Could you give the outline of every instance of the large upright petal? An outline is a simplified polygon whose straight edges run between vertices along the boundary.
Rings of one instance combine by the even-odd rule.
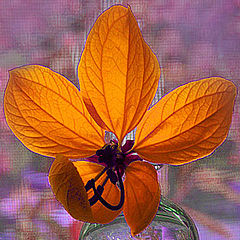
[[[222,78],[217,77],[213,77],[189,83],[178,88],[168,94],[159,101],[153,108],[149,110],[140,123],[136,132],[135,145],[133,148],[142,158],[155,163],[166,163],[175,165],[182,164],[204,157],[214,151],[226,138],[231,123],[234,101],[236,94],[236,86],[231,82]]]
[[[126,172],[126,177],[124,183],[126,197],[123,211],[127,222],[131,229],[132,235],[136,235],[145,229],[151,222],[156,214],[160,200],[160,190],[156,171],[152,165],[146,162],[140,161],[134,161],[127,167]]]
[[[160,68],[156,57],[144,40],[141,33],[136,20],[130,9],[119,5],[116,5],[104,12],[97,20],[89,34],[86,43],[78,68],[78,74],[80,82],[80,89],[82,93],[87,107],[92,116],[99,125],[107,130],[114,132],[121,143],[126,134],[135,128],[148,108],[156,92],[160,75]]]
[[[30,65],[14,69],[10,73],[10,77],[4,99],[4,107],[6,119],[9,126],[15,135],[20,139],[23,144],[31,150],[40,154],[54,157],[59,153],[72,158],[89,156],[104,145],[104,135],[103,131],[95,122],[88,113],[78,90],[74,85],[61,75],[54,72],[48,68],[36,65]]]

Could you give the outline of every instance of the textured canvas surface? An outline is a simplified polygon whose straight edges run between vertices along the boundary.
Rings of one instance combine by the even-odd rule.
[[[26,149],[13,135],[4,120],[3,105],[4,92],[8,79],[8,70],[26,64],[38,64],[46,66],[65,76],[78,86],[76,71],[87,34],[97,16],[105,9],[116,3],[129,4],[138,21],[144,37],[158,58],[162,71],[159,87],[155,101],[172,89],[187,82],[211,76],[221,76],[234,82],[236,86],[240,87],[240,0],[198,0],[194,1],[186,0],[131,0],[127,1],[89,0],[57,0],[53,1],[43,0],[2,0],[0,4],[0,108],[0,135],[1,141],[0,150],[0,239],[77,239],[81,224],[70,217],[55,199],[50,189],[47,177],[52,159],[35,154]],[[224,144],[216,150],[214,154],[202,160],[178,167],[164,166],[160,177],[163,194],[186,209],[195,221],[198,228],[201,240],[216,240],[239,239],[240,233],[240,160],[239,156],[240,146],[240,108],[239,97],[237,97],[230,132]]]

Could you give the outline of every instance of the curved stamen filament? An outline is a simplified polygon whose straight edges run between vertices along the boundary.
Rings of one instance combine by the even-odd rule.
[[[107,176],[104,181],[103,184],[98,186],[97,189],[97,190],[100,195],[101,196],[103,192],[105,184],[106,184],[109,178],[109,176]],[[93,198],[92,196],[89,200],[90,206],[92,206],[99,200],[95,193],[94,192]],[[94,185],[96,184],[92,185],[92,186],[96,186]]]
[[[104,174],[107,169],[106,167],[93,179],[96,181]]]
[[[93,179],[89,180],[85,187],[86,191],[90,190],[92,188],[94,192],[94,196],[93,197],[89,199],[90,206],[94,205],[98,200],[106,207],[111,210],[115,211],[121,209],[123,205],[125,196],[124,193],[124,187],[120,173],[118,168],[116,168],[118,181],[119,181],[119,185],[121,194],[119,203],[116,205],[112,205],[102,198],[102,194],[104,190],[104,187],[107,182],[110,178],[111,181],[111,176],[109,173],[108,175],[105,179],[102,185],[99,185],[96,190],[95,181],[95,179]]]

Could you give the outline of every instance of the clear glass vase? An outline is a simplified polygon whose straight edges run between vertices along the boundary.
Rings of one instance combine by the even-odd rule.
[[[198,240],[199,238],[197,230],[195,225],[193,221],[187,213],[183,209],[164,197],[161,197],[161,200],[158,211],[154,219],[147,229],[142,232],[134,237],[131,236],[129,228],[122,213],[118,216],[115,220],[108,224],[95,224],[85,223],[82,228],[80,234],[79,240],[123,240],[132,239],[165,240]]]

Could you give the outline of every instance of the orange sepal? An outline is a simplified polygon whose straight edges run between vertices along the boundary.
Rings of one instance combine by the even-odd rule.
[[[77,170],[74,166],[72,162],[62,155],[58,155],[52,164],[50,169],[49,176],[49,182],[51,186],[53,192],[57,199],[64,207],[69,214],[74,218],[82,221],[93,222],[95,221],[92,215],[91,208],[89,203],[87,194],[85,190],[84,184]]]
[[[76,168],[84,184],[85,186],[89,180],[93,178],[104,169],[104,167],[98,164],[85,161],[75,161],[77,162],[73,162],[73,164]],[[114,220],[119,214],[122,210],[123,209],[121,209],[117,211],[113,211],[109,209],[104,206],[99,201],[91,207],[92,215],[94,219],[94,222],[101,223],[103,224],[108,223]],[[116,205],[119,203],[120,199],[120,192],[117,186],[112,184],[109,179],[104,187],[104,190],[102,195],[103,199],[110,203],[112,205]],[[107,176],[105,172],[95,183],[96,187],[102,184]],[[89,200],[92,197],[94,193],[92,189],[87,192]]]
[[[28,65],[10,71],[10,78],[6,90],[4,98],[4,109],[7,122],[10,128],[19,140],[32,151],[48,156],[54,157],[58,154],[63,154],[68,157],[75,158],[89,156],[95,153],[95,151],[104,145],[104,131],[97,125],[88,112],[84,104],[79,91],[72,83],[62,76],[48,68],[36,65]]]
[[[178,88],[169,93],[165,96],[153,107],[148,111],[140,123],[136,131],[135,144],[133,148],[142,158],[155,163],[164,163],[178,165],[193,161],[208,155],[214,151],[226,138],[230,127],[235,97],[236,97],[236,86],[231,82],[219,77],[213,77],[189,83]]]
[[[154,167],[150,164],[146,162],[139,161],[135,161],[130,164],[126,169],[126,177],[124,183],[125,190],[126,196],[123,211],[126,221],[131,229],[131,233],[133,236],[139,233],[145,229],[151,222],[155,216],[158,209],[159,204],[160,200],[160,190],[158,180],[157,173]]]
[[[80,82],[80,88],[84,98],[83,98],[90,113],[97,123],[106,130],[113,132],[121,143],[126,134],[135,128],[150,105],[158,86],[158,82],[160,75],[160,68],[156,57],[144,40],[141,33],[136,20],[130,8],[125,7],[120,5],[116,5],[105,11],[97,20],[89,34],[86,43],[78,68],[78,74]]]

